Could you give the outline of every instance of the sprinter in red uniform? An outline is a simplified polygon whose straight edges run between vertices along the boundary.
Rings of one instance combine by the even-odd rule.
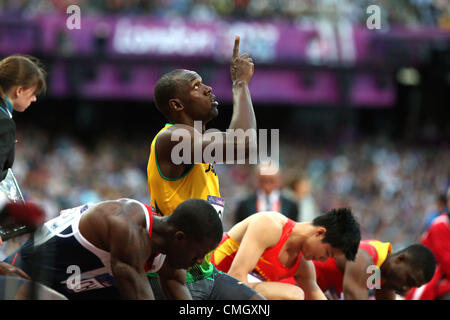
[[[233,226],[229,232],[225,234],[220,244],[213,253],[211,260],[218,270],[225,272],[253,288],[268,299],[309,299],[313,300],[326,299],[316,282],[314,267],[310,260],[320,259],[324,261],[330,257],[345,255],[349,260],[353,260],[356,254],[360,238],[359,224],[355,221],[349,209],[337,209],[318,217],[311,222],[296,223],[278,212],[262,212],[254,214]],[[295,277],[296,285],[277,282],[286,277]]]
[[[443,214],[434,219],[428,231],[424,235],[421,242],[433,252],[436,258],[437,266],[433,277],[430,282],[419,288],[410,290],[405,298],[408,300],[450,300],[450,220],[448,214]]]

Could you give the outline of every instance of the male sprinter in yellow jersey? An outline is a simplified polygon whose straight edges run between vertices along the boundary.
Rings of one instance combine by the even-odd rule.
[[[205,131],[205,125],[218,115],[218,104],[210,87],[203,83],[200,75],[193,71],[177,69],[162,76],[155,87],[154,92],[156,108],[172,123],[165,126],[152,141],[147,171],[151,204],[160,215],[170,215],[176,206],[183,201],[192,198],[200,198],[210,202],[221,217],[225,201],[220,196],[218,178],[212,164],[204,163],[203,152],[206,148],[225,151],[231,147],[235,160],[238,155],[237,149],[244,150],[247,157],[250,149],[249,138],[242,141],[229,138],[229,133],[219,132],[221,138],[213,142],[202,135]],[[186,282],[194,300],[226,300],[264,299],[252,289],[233,278],[216,270],[209,260],[209,253],[201,265],[196,265],[187,272]],[[236,36],[230,70],[233,95],[233,114],[229,129],[256,130],[256,120],[248,86],[254,71],[253,61],[247,54],[239,55],[239,46],[240,38]],[[187,141],[190,147],[181,151],[184,161],[180,163],[174,160],[174,154],[181,139]],[[202,124],[198,129],[198,123]]]

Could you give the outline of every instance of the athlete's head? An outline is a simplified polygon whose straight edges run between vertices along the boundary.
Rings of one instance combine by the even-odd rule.
[[[45,71],[43,70],[39,61],[33,57],[29,56],[16,55],[12,55],[0,61],[0,102],[4,103],[5,96],[7,96],[12,105],[12,108],[16,111],[22,112],[28,108],[31,103],[36,101],[36,95],[46,90],[45,77]]]
[[[167,254],[170,265],[177,268],[187,268],[203,261],[204,256],[209,252],[216,248],[221,240],[223,233],[223,229],[221,221],[214,207],[206,201],[199,199],[190,199],[179,204],[171,215],[167,218],[167,223],[176,229],[174,238]]]
[[[259,165],[257,172],[257,181],[258,189],[262,190],[267,196],[273,191],[280,188],[281,184],[281,178],[278,169],[273,165]]]
[[[388,259],[382,264],[382,276],[385,280],[383,287],[388,289],[397,291],[399,293],[404,293],[413,287],[419,287],[431,280],[435,272],[436,262],[434,255],[426,246],[419,244],[415,244],[388,256]],[[387,263],[388,268],[383,267]]]
[[[354,261],[356,255],[361,237],[359,224],[354,218],[350,209],[344,208],[334,209],[325,214],[315,218],[312,223],[314,230],[314,234],[307,239],[302,249],[304,257],[308,260],[319,260],[323,261],[329,258],[344,254],[346,259]]]
[[[202,121],[205,123],[215,118],[218,114],[217,104],[215,97],[212,93],[212,88],[202,83],[202,78],[196,72],[183,69],[176,69],[162,76],[158,81],[154,89],[154,95],[156,108],[172,123],[182,122],[186,118],[192,120]]]

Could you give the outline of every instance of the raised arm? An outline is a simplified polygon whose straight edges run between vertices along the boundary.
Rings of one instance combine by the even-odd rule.
[[[146,276],[144,268],[147,255],[140,246],[141,242],[139,239],[138,231],[130,226],[130,222],[126,220],[126,216],[116,216],[108,218],[109,235],[110,235],[109,241],[111,258],[111,268],[115,284],[123,299],[144,300],[155,300],[154,295]]]
[[[233,114],[229,129],[242,129],[244,130],[251,129],[257,130],[257,125],[250,93],[248,86],[254,72],[254,67],[253,60],[246,54],[239,55],[240,36],[236,36],[235,40],[230,68],[232,82],[233,100]]]
[[[305,300],[328,300],[318,285],[316,280],[316,276],[314,264],[310,261],[308,261],[302,257],[297,271],[294,277],[298,285],[303,289],[305,296]]]

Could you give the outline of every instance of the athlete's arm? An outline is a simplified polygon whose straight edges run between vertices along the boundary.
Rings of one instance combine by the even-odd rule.
[[[247,277],[257,265],[258,261],[265,250],[275,245],[281,236],[282,228],[275,228],[275,222],[269,217],[262,216],[258,219],[256,219],[249,223],[241,241],[239,248],[228,272],[229,275],[243,282],[248,285],[248,281]]]
[[[305,300],[328,300],[318,285],[316,280],[316,276],[314,264],[310,261],[305,260],[303,256],[296,273],[294,277],[297,283],[303,290],[305,294]]]
[[[173,300],[192,300],[191,294],[185,284],[186,278],[186,271],[182,269],[174,269],[169,266],[166,260],[161,268],[158,272],[162,289],[166,297],[167,298]]]
[[[125,216],[113,216],[108,219],[110,254],[111,264],[111,268],[115,284],[123,299],[131,299],[136,300],[140,299],[155,300],[154,295],[146,276],[144,268],[146,258],[144,253],[139,246],[140,242],[137,233],[134,228],[130,228],[130,222],[126,220]]]
[[[232,83],[233,101],[233,110],[232,119],[230,123],[229,129],[244,129],[242,130],[252,129],[256,130],[257,126],[250,93],[248,86],[254,72],[254,66],[253,61],[247,54],[239,55],[240,38],[238,35],[235,39],[231,64],[230,69]]]
[[[375,299],[378,300],[396,300],[396,294],[394,290],[389,290],[381,288],[382,289],[376,289],[375,292]]]
[[[368,300],[368,286],[367,281],[370,274],[367,273],[367,268],[373,263],[369,255],[365,250],[359,249],[357,253],[356,257],[354,261],[349,261],[345,259],[345,256],[341,256],[336,258],[336,263],[339,265],[344,265],[345,267],[344,275],[343,280],[343,292],[345,300]]]
[[[30,280],[31,278],[22,270],[7,263],[3,262],[0,261],[0,275],[11,276],[18,276],[22,278]]]

